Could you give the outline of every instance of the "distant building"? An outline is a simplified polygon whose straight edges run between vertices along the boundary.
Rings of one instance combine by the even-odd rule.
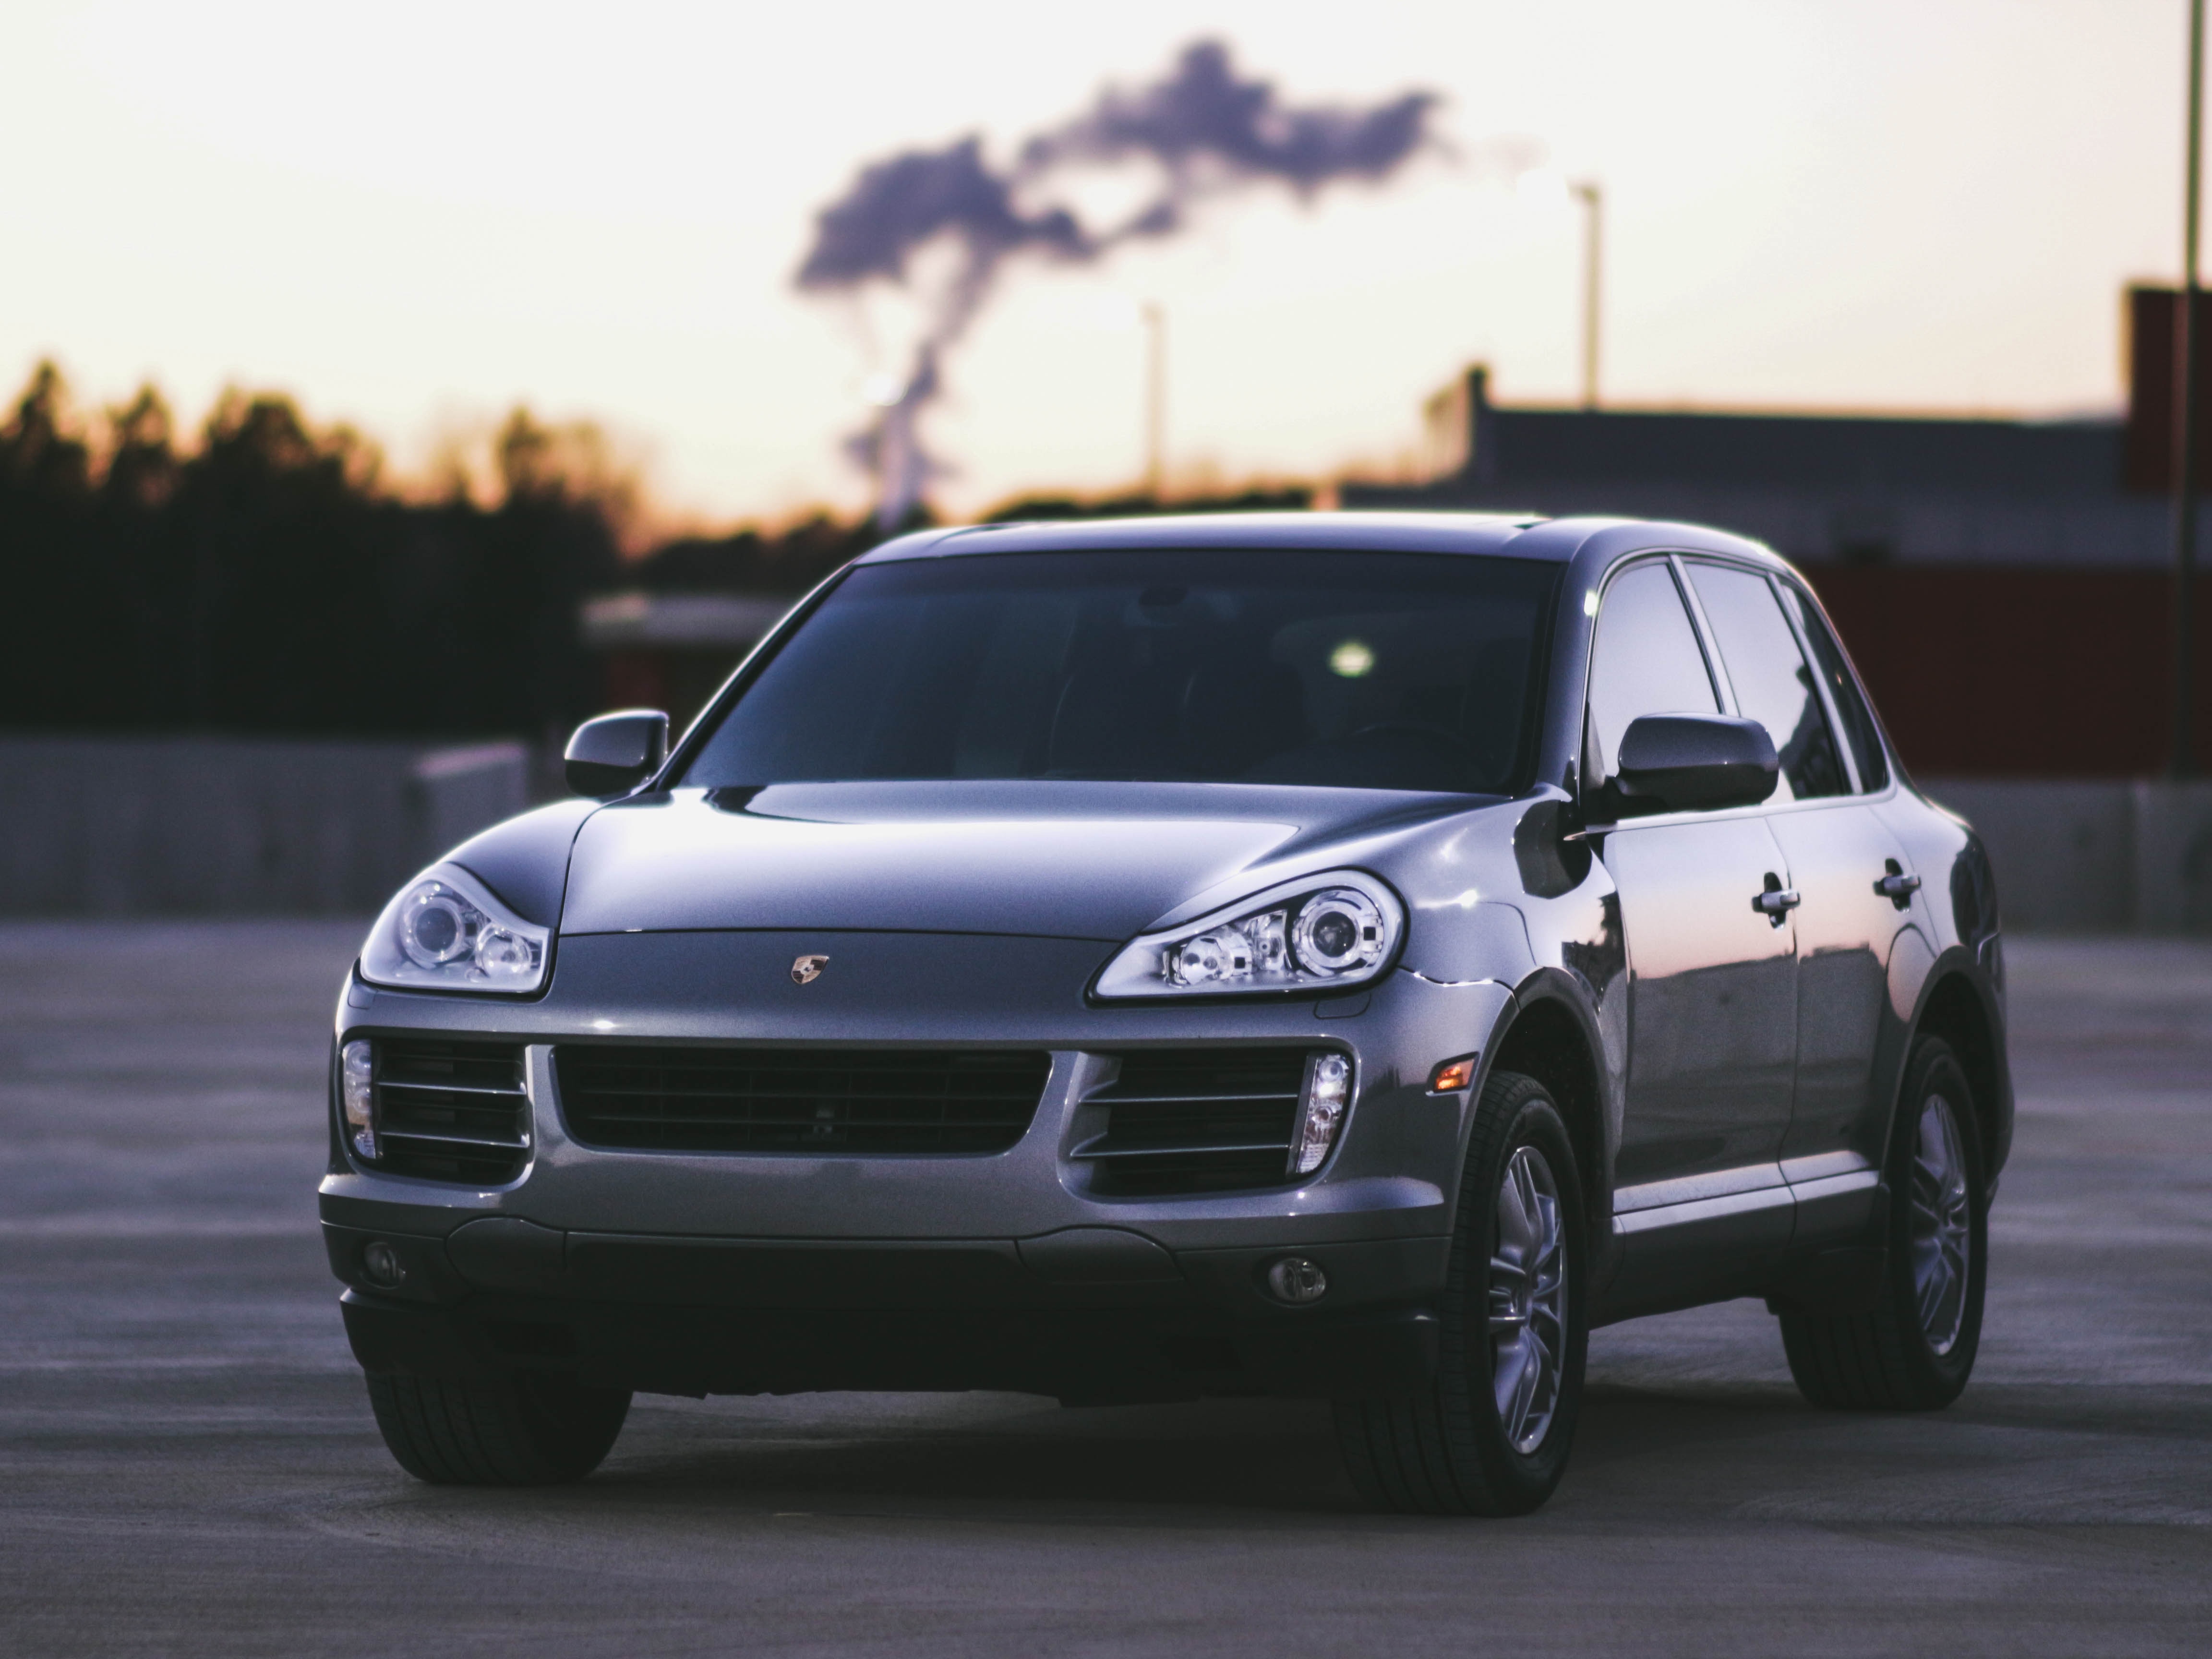
[[[796,602],[797,597],[695,593],[667,594],[630,592],[595,598],[584,604],[579,621],[584,646],[604,661],[605,706],[657,708],[669,711],[680,732],[751,647]]]
[[[2166,759],[2172,683],[2171,473],[2174,294],[2140,288],[2127,295],[2130,399],[2126,417],[2051,421],[1500,407],[1491,402],[1487,371],[1475,367],[1427,402],[1425,483],[1342,484],[1342,507],[1531,511],[1550,515],[1612,514],[1705,523],[1758,538],[1807,569],[1846,639],[1910,766],[1929,775],[2123,777],[2160,771]],[[730,593],[637,592],[591,600],[580,618],[585,644],[604,658],[608,704],[662,707],[685,721],[794,599]],[[2201,766],[2212,772],[2212,523],[2201,529],[2197,719]],[[2196,331],[2203,385],[2212,388],[2212,301]],[[2212,488],[2212,395],[2209,395],[2197,476]],[[1074,511],[1066,503],[1034,502],[1025,514]]]
[[[1759,538],[1807,569],[1842,631],[1910,765],[1929,774],[2124,777],[2161,770],[2167,750],[2172,662],[2172,522],[2165,490],[2170,471],[2172,292],[2140,289],[2130,294],[2131,396],[2127,418],[2033,421],[1498,407],[1489,400],[1487,373],[1478,367],[1426,404],[1432,477],[1419,484],[1343,484],[1342,507],[1532,511],[1551,515],[1611,514],[1705,523]],[[2212,579],[2200,582],[2196,726],[2203,764],[2212,770]],[[2212,417],[2198,476],[2212,487]],[[2212,577],[2212,523],[2198,534]],[[2212,359],[2212,312],[2197,331]]]
[[[2109,567],[2160,565],[2168,556],[2171,530],[2162,500],[2123,490],[2125,424],[2118,418],[2061,422],[1498,407],[1489,400],[1486,369],[1478,367],[1426,404],[1434,477],[1418,485],[1344,484],[1342,506],[1534,510],[1553,516],[1599,513],[1720,525],[1758,538],[1803,564],[2024,564]]]

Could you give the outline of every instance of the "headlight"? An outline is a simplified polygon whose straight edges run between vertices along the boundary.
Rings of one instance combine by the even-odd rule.
[[[1311,991],[1346,987],[1374,979],[1393,962],[1404,931],[1404,912],[1395,895],[1378,880],[1364,873],[1338,871],[1285,884],[1184,927],[1139,937],[1122,951],[1099,976],[1096,994],[1110,998]]]
[[[520,994],[534,993],[543,983],[550,944],[549,931],[516,918],[470,874],[452,865],[440,865],[401,892],[380,915],[362,952],[362,976],[374,983],[408,988]]]

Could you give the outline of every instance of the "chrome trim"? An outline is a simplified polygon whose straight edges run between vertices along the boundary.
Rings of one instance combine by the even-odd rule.
[[[1791,1159],[1783,1163],[1748,1165],[1673,1180],[1617,1189],[1612,1231],[1620,1237],[1774,1208],[1796,1206],[1869,1190],[1880,1184],[1880,1173],[1856,1152],[1842,1151]]]
[[[1101,1147],[1098,1144],[1108,1138],[1101,1135],[1091,1138],[1066,1154],[1069,1159],[1094,1161],[1141,1158],[1155,1158],[1187,1155],[1289,1151],[1290,1142],[1243,1143],[1199,1143],[1137,1148]]]
[[[443,1083],[422,1083],[380,1077],[374,1079],[376,1086],[387,1089],[408,1089],[430,1092],[472,1094],[511,1098],[526,1097],[526,1091],[521,1085],[501,1088]]]
[[[1779,1166],[1783,1180],[1795,1186],[1862,1171],[1872,1172],[1872,1166],[1863,1156],[1848,1149],[1784,1159]]]
[[[523,1048],[523,1089],[526,1103],[525,1131],[530,1144],[531,1154],[518,1178],[518,1184],[532,1176],[540,1156],[555,1147],[569,1146],[558,1109],[551,1043],[528,1043]]]
[[[1615,1215],[1613,1224],[1613,1234],[1621,1237],[1780,1207],[1795,1207],[1796,1191],[1784,1185]]]
[[[1687,560],[1680,551],[1669,551],[1668,561],[1692,624],[1692,629],[1706,657],[1708,672],[1723,715],[1741,716],[1741,709],[1718,645],[1717,636],[1691,578]]]
[[[1782,1164],[1765,1163],[1664,1181],[1616,1188],[1613,1206],[1615,1215],[1687,1203],[1746,1192],[1784,1188],[1788,1182]]]
[[[514,1152],[527,1151],[529,1144],[526,1137],[520,1140],[499,1139],[459,1134],[445,1134],[409,1130],[380,1130],[380,1139],[399,1142],[418,1142],[434,1145],[474,1146]]]
[[[1101,1103],[1115,1106],[1127,1104],[1201,1104],[1219,1102],[1253,1102],[1278,1100],[1289,1097],[1286,1091],[1262,1091],[1259,1092],[1183,1095],[1158,1093],[1118,1096]]]
[[[1871,1169],[1797,1183],[1791,1188],[1797,1202],[1805,1203],[1845,1195],[1870,1189],[1879,1185],[1879,1173]]]

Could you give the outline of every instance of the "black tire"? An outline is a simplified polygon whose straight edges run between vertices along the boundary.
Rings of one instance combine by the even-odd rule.
[[[364,1373],[377,1425],[392,1455],[409,1474],[430,1483],[477,1486],[528,1486],[572,1482],[589,1474],[604,1459],[619,1433],[632,1396],[625,1391],[584,1388],[563,1377],[519,1373],[495,1381],[472,1382],[373,1372]]]
[[[1907,1411],[1942,1409],[1960,1396],[1973,1369],[1982,1324],[1987,1260],[1987,1177],[1969,1082],[1953,1050],[1942,1039],[1921,1037],[1911,1054],[1884,1175],[1887,1210],[1882,1279],[1871,1309],[1848,1313],[1784,1312],[1779,1322],[1793,1378],[1808,1402],[1831,1409]],[[1956,1279],[1956,1310],[1929,1268],[1948,1238],[1963,1234],[1966,1260]],[[1937,1183],[1929,1171],[1948,1154],[1960,1163],[1962,1192],[1929,1205]],[[1930,1151],[1930,1112],[1939,1103],[1956,1139],[1954,1149]],[[1929,1226],[1938,1211],[1950,1218],[1946,1226]]]
[[[1334,1410],[1338,1438],[1347,1471],[1364,1498],[1376,1508],[1428,1514],[1510,1516],[1534,1511],[1551,1496],[1565,1472],[1578,1412],[1587,1347],[1588,1239],[1577,1164],[1565,1124],[1547,1091],[1534,1078],[1497,1073],[1482,1090],[1466,1158],[1440,1322],[1440,1372],[1432,1388],[1408,1397],[1338,1401]],[[1502,1188],[1513,1170],[1528,1174],[1536,1167],[1519,1158],[1526,1148],[1550,1177],[1563,1281],[1556,1297],[1543,1293],[1557,1316],[1527,1316],[1528,1303],[1512,1303],[1514,1273],[1492,1267],[1516,1249],[1510,1238],[1501,1246]],[[1502,1348],[1525,1358],[1531,1338],[1555,1349],[1549,1407],[1538,1431],[1526,1416],[1517,1447],[1496,1395]],[[1496,1279],[1510,1318],[1522,1321],[1494,1340],[1490,1311]],[[1521,1370],[1504,1372],[1510,1386]]]

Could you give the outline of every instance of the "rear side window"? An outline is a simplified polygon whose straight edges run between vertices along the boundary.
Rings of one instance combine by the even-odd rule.
[[[1876,792],[1887,787],[1889,781],[1886,754],[1874,716],[1845,661],[1841,647],[1814,607],[1804,602],[1796,590],[1786,583],[1780,585],[1784,601],[1801,624],[1843,725],[1865,791]]]
[[[1741,714],[1765,725],[1777,748],[1783,775],[1771,804],[1848,793],[1847,779],[1809,668],[1771,584],[1762,574],[1692,561],[1688,566],[1692,582],[1711,626]]]
[[[1593,643],[1589,708],[1595,777],[1609,778],[1616,775],[1619,745],[1631,721],[1646,714],[1719,712],[1719,703],[1700,647],[1668,566],[1656,561],[1627,568],[1607,585]]]

